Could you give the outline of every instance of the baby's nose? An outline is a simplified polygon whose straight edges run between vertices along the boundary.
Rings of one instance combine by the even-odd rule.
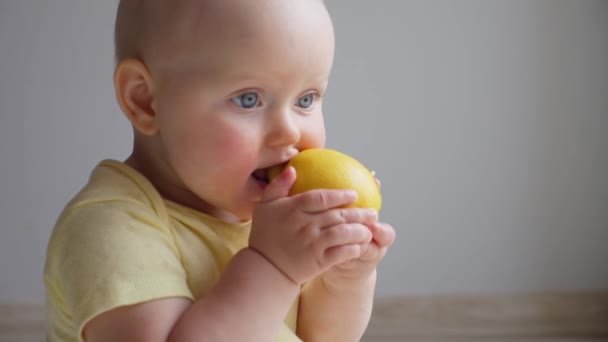
[[[295,145],[300,139],[300,135],[301,133],[296,114],[289,110],[283,110],[270,115],[267,122],[268,127],[266,137],[267,144],[270,146],[284,146]]]

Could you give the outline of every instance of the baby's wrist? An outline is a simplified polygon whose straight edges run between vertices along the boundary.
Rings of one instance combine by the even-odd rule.
[[[332,293],[338,293],[353,292],[357,293],[375,288],[377,272],[375,268],[370,272],[360,273],[356,275],[350,274],[346,275],[342,274],[332,274],[332,272],[327,272],[320,277],[323,287],[328,291]]]
[[[274,271],[280,278],[282,278],[290,284],[295,286],[299,288],[300,284],[295,281],[287,274],[277,265],[265,255],[256,249],[249,246],[243,251],[246,251],[252,255],[260,259],[264,263],[268,266],[270,272]]]

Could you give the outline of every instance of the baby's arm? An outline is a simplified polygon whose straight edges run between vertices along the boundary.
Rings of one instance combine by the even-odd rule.
[[[370,241],[372,236],[365,224],[375,221],[375,216],[370,216],[369,211],[358,209],[334,209],[355,200],[350,192],[334,190],[319,190],[291,197],[286,196],[295,178],[295,172],[291,167],[270,184],[261,203],[256,207],[250,240],[250,246],[233,257],[216,286],[201,299],[193,303],[186,299],[176,298],[167,298],[115,309],[96,317],[87,324],[84,332],[87,341],[178,341],[182,342],[195,341],[271,341],[275,339],[291,305],[299,292],[301,284],[309,281],[331,267],[359,257],[361,253],[360,244]]]
[[[326,285],[320,276],[304,288],[301,296],[298,323],[298,336],[305,341],[316,341],[349,342],[360,341],[369,321],[372,309],[375,284],[375,271],[372,276],[348,287],[339,289]]]
[[[256,252],[245,248],[233,258],[222,277],[218,285],[203,298],[193,303],[186,298],[167,298],[115,309],[101,315],[89,322],[85,328],[85,340],[93,342],[98,341],[178,341],[182,342],[195,341],[269,341],[273,340],[288,311],[291,304],[299,292],[299,287],[288,279]]]

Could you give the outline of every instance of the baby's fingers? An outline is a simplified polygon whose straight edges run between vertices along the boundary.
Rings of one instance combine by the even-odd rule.
[[[264,191],[262,199],[262,202],[269,202],[288,195],[289,190],[295,181],[296,175],[295,168],[291,167],[287,167],[281,174],[271,181]]]
[[[353,190],[337,190],[321,189],[319,190],[312,190],[296,195],[297,197],[298,204],[305,212],[312,213],[317,213],[349,204],[357,200],[357,192]]]
[[[394,241],[396,237],[395,231],[391,225],[380,222],[376,222],[371,228],[373,239],[379,247],[386,247],[391,245]]]
[[[323,245],[326,248],[331,248],[335,246],[339,246],[349,244],[358,244],[370,242],[372,239],[372,233],[367,226],[360,224],[340,224],[324,229],[321,233],[321,238],[323,241]]]
[[[362,248],[360,244],[349,244],[340,246],[332,247],[326,250],[323,256],[324,258],[325,265],[330,266],[339,265],[352,260],[357,259],[361,256]]]
[[[336,225],[346,223],[358,223],[368,225],[372,225],[376,223],[378,218],[378,213],[374,209],[352,208],[339,208],[322,212],[324,213],[319,214],[319,223],[322,228],[330,227]]]

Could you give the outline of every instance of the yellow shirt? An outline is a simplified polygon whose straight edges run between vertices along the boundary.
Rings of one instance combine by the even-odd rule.
[[[47,339],[51,342],[83,341],[82,332],[86,323],[99,314],[118,307],[168,297],[183,297],[195,300],[202,297],[216,284],[229,261],[241,249],[246,247],[251,223],[229,224],[162,198],[149,181],[135,170],[118,161],[104,160],[93,170],[88,184],[66,207],[59,218],[49,242],[44,275],[47,303]],[[297,299],[289,313],[277,339],[282,342],[301,341],[294,333],[297,319]]]

